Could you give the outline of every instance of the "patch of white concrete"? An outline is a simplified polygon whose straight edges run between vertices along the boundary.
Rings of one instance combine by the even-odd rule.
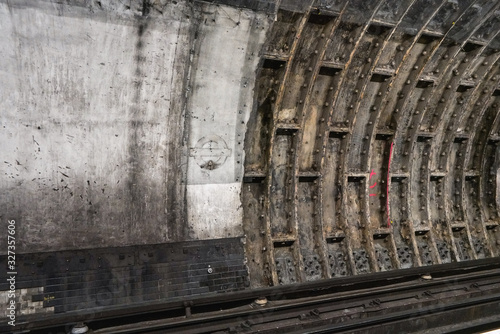
[[[208,239],[230,237],[240,236],[244,233],[241,225],[243,212],[240,201],[241,183],[231,183],[229,184],[222,184],[188,185],[187,188],[188,219],[193,236],[199,239]]]

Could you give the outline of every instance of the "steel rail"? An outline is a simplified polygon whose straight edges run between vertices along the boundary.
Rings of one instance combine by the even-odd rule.
[[[256,298],[264,296],[278,307],[284,309],[296,306],[294,300],[303,305],[310,305],[321,300],[329,302],[347,300],[359,297],[369,299],[376,295],[392,295],[397,291],[403,290],[407,292],[424,285],[428,288],[451,281],[455,283],[468,277],[475,278],[498,276],[498,268],[500,268],[500,257],[479,260],[407,269],[395,272],[389,271],[351,277],[332,279],[285,286],[248,290],[227,294],[220,294],[165,301],[144,302],[124,307],[116,307],[98,308],[77,312],[70,312],[58,315],[46,315],[19,321],[16,325],[17,331],[30,330],[34,333],[41,329],[45,333],[50,329],[81,321],[85,321],[94,329],[106,327],[106,324],[120,323],[125,324],[146,320],[163,319],[167,321],[168,314],[179,317],[187,314],[188,309],[191,316],[175,321],[209,321],[210,318],[219,321],[224,318],[206,317],[207,311],[218,310],[225,310],[217,314],[224,317],[241,316],[239,306],[248,305]],[[420,275],[431,272],[435,280],[429,281],[419,281]],[[0,333],[8,329],[0,325]],[[244,313],[250,315],[252,310],[246,309]],[[264,308],[259,308],[257,312],[262,312]],[[285,302],[286,305],[278,305]]]
[[[344,309],[361,310],[350,315],[381,311],[376,305],[400,302],[383,310],[388,313],[371,318],[343,323],[335,323],[322,327],[318,331],[326,333],[356,329],[413,318],[424,315],[487,303],[500,301],[500,270],[489,271],[457,276],[452,277],[452,282],[448,279],[400,284],[395,287],[382,289],[358,294],[356,290],[339,296],[335,295],[314,299],[307,298],[303,301],[279,301],[279,305],[273,305],[263,308],[257,307],[242,307],[234,311],[220,315],[216,313],[206,316],[172,320],[162,320],[101,329],[93,332],[97,334],[104,333],[130,334],[135,333],[192,333],[237,332],[247,330],[252,331],[252,327],[257,326],[258,333],[274,333],[277,327],[284,330],[281,326],[275,325],[287,322],[289,327],[295,327],[299,318],[307,319],[311,313],[315,316],[310,323],[304,325],[311,327],[316,321],[320,326],[325,322],[332,321],[337,318],[334,313],[340,314]],[[398,304],[406,304],[409,309],[400,312]],[[450,302],[443,305],[443,300],[452,300]],[[328,318],[319,318],[320,313]],[[467,290],[472,285],[475,289]],[[328,317],[329,312],[334,316]],[[245,319],[258,319],[255,321]],[[369,306],[375,302],[375,306]]]

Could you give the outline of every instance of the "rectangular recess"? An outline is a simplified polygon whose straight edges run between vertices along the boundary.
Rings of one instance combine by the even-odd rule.
[[[316,14],[313,13],[309,15],[308,22],[313,24],[324,25],[328,24],[330,22],[335,19],[335,16]]]
[[[492,96],[500,96],[500,89],[495,89],[493,92]]]
[[[386,141],[390,139],[393,135],[394,134],[384,133],[378,133],[375,135],[375,139],[378,140]]]
[[[454,232],[458,232],[464,229],[464,226],[452,226],[452,231]]]
[[[263,68],[274,69],[279,69],[284,67],[286,63],[286,61],[277,59],[265,58],[262,66]]]
[[[433,136],[431,135],[427,135],[421,134],[417,136],[417,142],[426,142],[433,139]]]
[[[434,81],[426,80],[418,80],[416,86],[416,88],[420,88],[424,89],[425,88],[432,87],[434,83]]]
[[[329,136],[331,138],[344,139],[342,138],[348,134],[348,132],[346,131],[341,131],[333,130],[335,131],[330,131]]]
[[[444,178],[445,175],[443,174],[431,174],[430,177],[430,181],[431,181],[435,182],[440,180]]]
[[[282,240],[278,241],[274,241],[273,244],[274,248],[290,247],[291,246],[294,244],[295,240]]]
[[[417,43],[422,44],[428,44],[438,39],[440,37],[427,34],[422,34],[418,40],[417,39]]]
[[[296,128],[277,128],[276,130],[276,134],[279,135],[285,135],[290,136],[297,132],[299,130]]]
[[[360,182],[367,177],[359,175],[354,175],[352,176],[348,176],[348,182]]]
[[[384,34],[391,29],[391,27],[383,25],[375,24],[370,24],[366,32],[367,34],[375,36],[379,36]]]
[[[319,75],[331,76],[332,77],[339,74],[342,69],[340,68],[324,66],[321,66],[320,70],[319,71]]]
[[[318,179],[319,175],[302,175],[304,176],[299,176],[299,182],[313,182]]]
[[[334,237],[327,237],[326,239],[326,243],[330,244],[334,243],[338,243],[342,242],[345,237],[346,236],[338,236]]]
[[[492,137],[488,138],[488,144],[491,145],[496,145],[499,141],[500,143],[500,137]]]
[[[486,227],[487,230],[492,230],[498,227],[498,225],[494,224],[496,225],[491,224],[487,224]]]
[[[421,236],[426,234],[430,231],[428,230],[416,230],[415,233],[416,236]]]
[[[371,82],[377,82],[382,83],[380,82],[385,82],[385,80],[391,78],[391,76],[389,75],[377,73],[373,73],[370,79]]]
[[[454,138],[453,142],[456,143],[463,143],[469,139],[468,137],[464,136],[458,136]]]
[[[390,235],[387,233],[377,233],[373,235],[373,239],[376,240],[384,239]]]
[[[457,87],[456,92],[458,92],[462,93],[468,91],[468,90],[473,88],[473,86],[468,85],[464,85],[462,84]]]
[[[398,175],[394,176],[391,176],[391,182],[403,182],[403,180],[407,179],[407,176],[403,176]]]
[[[243,183],[262,183],[262,182],[265,178],[265,176],[261,175],[252,175],[250,176],[244,176],[243,179]]]
[[[466,52],[470,52],[478,49],[482,47],[480,44],[472,43],[473,42],[468,42],[462,47],[462,51]]]

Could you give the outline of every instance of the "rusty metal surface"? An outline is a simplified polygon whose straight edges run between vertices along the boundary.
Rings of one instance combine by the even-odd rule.
[[[252,125],[247,134],[245,172],[246,176],[242,194],[245,232],[250,241],[246,245],[252,287],[260,287],[471,260],[499,256],[498,218],[499,112],[499,2],[475,0],[451,1],[383,1],[366,2],[354,1],[316,1],[306,10],[291,12],[280,6],[264,50],[257,82]]]
[[[135,62],[147,59],[145,45],[180,45],[170,65],[177,70],[169,94],[178,98],[171,108],[157,106],[150,110],[169,110],[170,115],[160,133],[169,137],[149,144],[156,148],[165,144],[169,160],[146,174],[147,145],[140,145],[139,134],[153,131],[134,129],[139,123],[133,118],[128,139],[133,145],[127,152],[130,176],[120,209],[107,200],[108,190],[94,186],[88,178],[77,187],[94,187],[110,212],[119,215],[100,225],[99,210],[68,209],[73,226],[58,234],[49,222],[42,231],[35,222],[24,225],[41,234],[24,245],[36,251],[45,250],[62,259],[54,264],[58,271],[67,263],[83,263],[92,256],[67,259],[62,255],[78,253],[80,239],[64,237],[75,233],[79,220],[92,223],[91,228],[77,227],[91,251],[103,242],[134,248],[136,270],[128,276],[133,284],[143,274],[144,289],[135,300],[126,294],[120,302],[94,306],[93,299],[82,305],[80,296],[112,296],[82,289],[43,303],[60,313],[126,304],[146,301],[177,302],[186,296],[244,289],[245,297],[226,297],[238,302],[268,288],[321,290],[336,284],[343,287],[360,278],[418,270],[418,274],[460,264],[471,265],[500,258],[500,0],[299,0],[133,1],[133,7],[111,1],[82,2],[71,0],[60,8],[94,11],[99,8],[99,23],[106,22],[108,13],[124,10],[137,36]],[[39,288],[33,284],[47,285],[44,268],[54,262],[27,262],[23,276],[40,275],[43,281],[22,277],[20,289]],[[204,248],[176,254],[177,245],[213,244],[230,236],[239,246],[226,252]],[[143,264],[161,257],[144,253],[156,241],[170,251],[169,264],[141,270]],[[149,40],[158,27],[173,20],[181,26],[179,39]],[[154,287],[159,278],[170,275],[180,271],[175,287]],[[184,281],[192,267],[203,271],[203,283]],[[229,268],[229,279],[212,275],[214,267],[204,267],[216,260],[221,270]],[[234,166],[222,172],[217,163],[216,152],[224,162],[232,153]],[[49,0],[39,2],[30,13],[51,13]],[[238,64],[231,55],[222,49],[236,46],[244,52]],[[129,256],[113,253],[109,273]],[[136,184],[156,186],[159,192],[148,200],[146,187],[136,188]],[[44,198],[44,215],[55,213],[51,199]],[[133,76],[141,76],[139,87],[149,71],[138,66]],[[80,196],[76,203],[97,207],[97,202]],[[12,197],[9,201],[24,209],[31,206]],[[122,288],[107,278],[102,280],[112,290]],[[298,320],[306,322],[317,317],[315,311]],[[83,283],[77,281],[59,285],[61,295],[68,285]],[[109,227],[110,234],[95,233],[103,226]],[[37,292],[31,302],[40,302],[44,296]],[[103,271],[89,265],[81,272]],[[109,175],[121,176],[110,163]],[[170,26],[157,36],[169,36]],[[43,186],[53,196],[58,189]],[[190,303],[184,305],[188,316],[192,312]],[[25,8],[28,2],[20,2],[13,7]],[[204,90],[195,103],[187,102]],[[380,302],[374,302],[365,309],[377,308]],[[139,106],[139,92],[133,102]],[[210,155],[203,160],[201,150]],[[238,103],[225,105],[225,99]],[[219,134],[226,131],[226,142]],[[201,140],[190,135],[203,134]],[[49,230],[54,240],[45,237]],[[188,145],[188,136],[196,145]],[[83,279],[90,284],[93,276]]]

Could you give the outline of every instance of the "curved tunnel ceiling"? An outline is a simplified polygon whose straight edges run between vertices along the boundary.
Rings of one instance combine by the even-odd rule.
[[[479,0],[437,1],[394,0],[358,1],[321,1],[302,3],[305,13],[295,13],[286,1],[281,4],[265,45],[255,88],[255,102],[245,141],[245,174],[242,197],[249,269],[253,287],[283,284],[499,256],[498,202],[500,122],[499,113],[500,2]]]

